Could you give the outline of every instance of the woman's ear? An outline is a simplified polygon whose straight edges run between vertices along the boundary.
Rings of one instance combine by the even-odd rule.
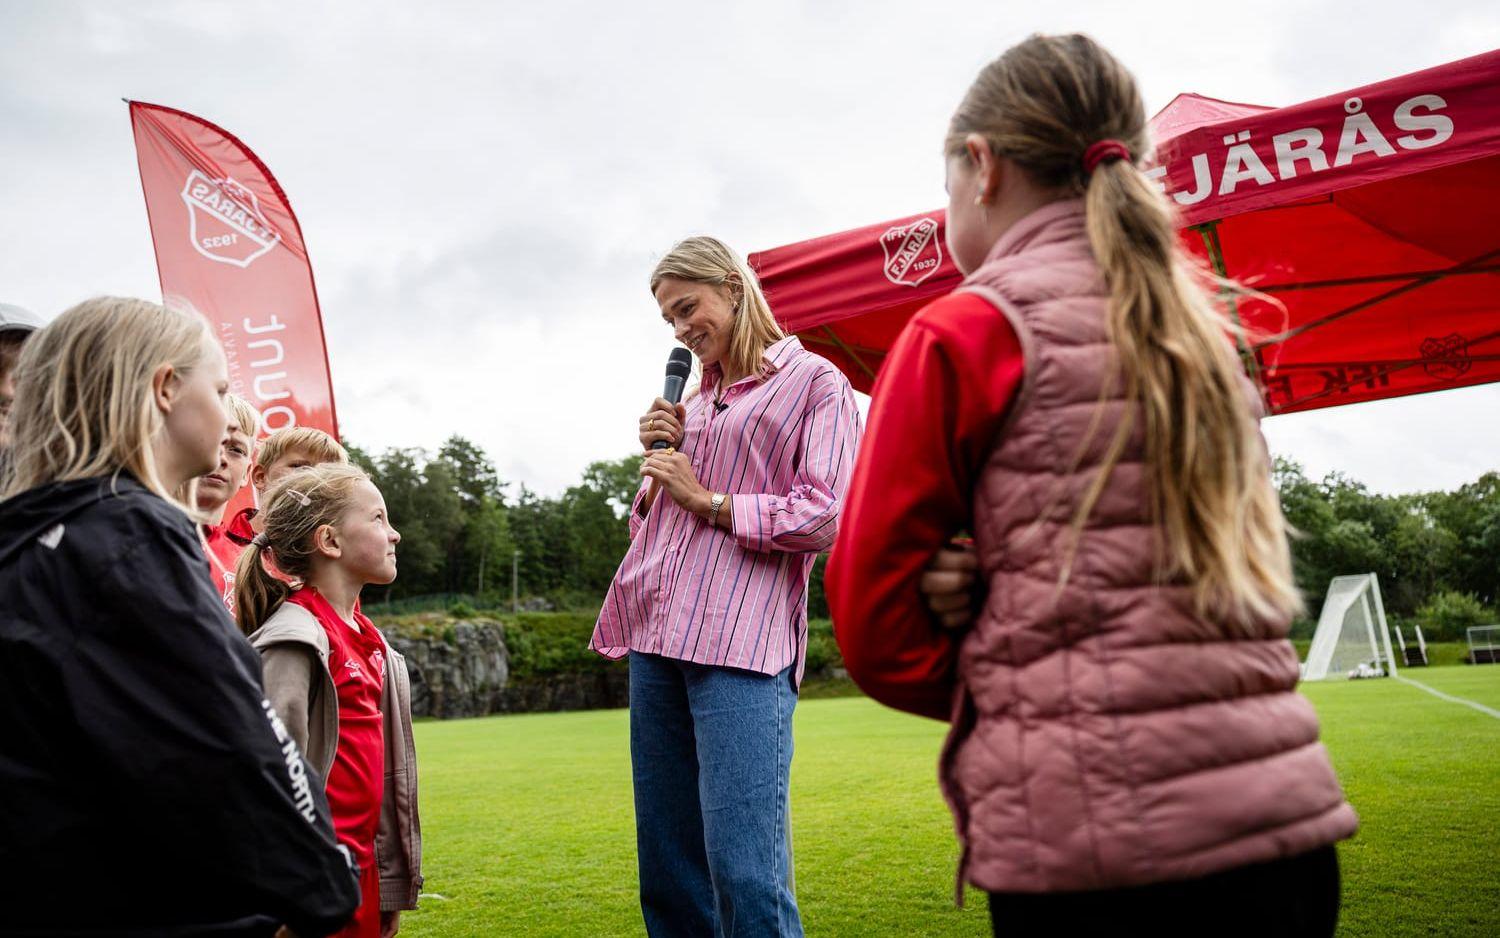
[[[731,272],[726,276],[721,288],[723,294],[730,305],[734,313],[738,314],[744,294],[744,285],[737,273]]]
[[[171,364],[162,364],[152,373],[151,382],[153,400],[158,410],[163,414],[169,414],[173,408],[182,381]]]

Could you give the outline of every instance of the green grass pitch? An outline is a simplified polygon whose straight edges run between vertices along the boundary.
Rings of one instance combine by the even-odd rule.
[[[643,935],[638,911],[626,716],[623,710],[426,722],[418,725],[427,884],[421,910],[403,915],[403,936],[543,935],[572,936]],[[1340,848],[1345,890],[1340,935],[1500,935],[1495,873],[1500,853],[1500,720],[1389,679],[1304,686],[1323,719],[1324,737],[1351,802],[1361,814],[1362,832]],[[797,892],[807,932],[816,936],[988,936],[984,896],[971,890],[965,910],[952,905],[955,850],[949,816],[938,795],[934,766],[943,728],[937,723],[896,714],[862,698],[804,700],[798,707],[792,789]],[[1500,710],[1500,666],[1417,669],[1404,673],[1436,689]]]

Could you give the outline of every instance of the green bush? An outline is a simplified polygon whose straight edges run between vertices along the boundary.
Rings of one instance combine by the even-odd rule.
[[[474,607],[464,600],[456,600],[448,606],[447,611],[448,615],[459,620],[466,620],[477,618],[478,614]]]
[[[827,619],[810,619],[808,625],[808,632],[805,674],[809,676],[823,675],[834,669],[843,667],[841,654],[833,635],[831,621]]]
[[[590,612],[596,616],[603,598],[599,592],[560,588],[546,593],[544,597],[554,610],[562,612]],[[509,598],[507,597],[505,607],[509,608]]]
[[[1472,593],[1462,593],[1450,590],[1433,594],[1415,613],[1416,622],[1423,627],[1424,635],[1429,641],[1465,641],[1467,627],[1495,624],[1496,618],[1495,612],[1487,607]]]
[[[554,674],[596,672],[610,667],[612,663],[588,647],[597,616],[597,612],[525,613],[500,617],[505,626],[505,642],[510,655],[511,676],[518,679]]]

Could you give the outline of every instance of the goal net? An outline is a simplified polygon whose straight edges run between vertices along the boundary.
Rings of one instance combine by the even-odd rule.
[[[1302,672],[1303,680],[1316,680],[1394,675],[1396,668],[1376,577],[1374,573],[1336,577],[1331,581]]]
[[[1486,664],[1500,663],[1500,625],[1471,627],[1467,628],[1467,638],[1470,650],[1469,663],[1474,664],[1488,663]]]

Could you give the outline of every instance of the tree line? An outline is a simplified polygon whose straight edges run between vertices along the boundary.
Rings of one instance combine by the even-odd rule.
[[[370,600],[396,602],[426,596],[465,596],[489,606],[509,607],[514,562],[520,597],[556,608],[596,609],[628,545],[627,513],[640,479],[638,455],[589,463],[578,482],[552,498],[501,479],[484,450],[462,437],[452,436],[434,453],[417,448],[391,448],[376,456],[351,446],[351,456],[374,478],[403,537],[399,551],[401,575],[390,587],[371,591]],[[1308,600],[1310,620],[1315,621],[1328,582],[1337,575],[1371,572],[1378,574],[1388,618],[1402,625],[1420,623],[1429,640],[1461,640],[1466,626],[1500,622],[1500,473],[1490,472],[1452,492],[1382,495],[1339,472],[1312,480],[1298,463],[1278,457],[1273,474],[1287,519],[1297,532],[1292,544],[1296,577]],[[827,616],[818,563],[808,596],[812,616]],[[1310,621],[1298,624],[1299,634],[1310,634]]]
[[[1463,640],[1467,626],[1500,623],[1496,608],[1500,595],[1500,473],[1489,472],[1455,490],[1399,495],[1380,495],[1342,473],[1332,473],[1319,480],[1310,479],[1298,463],[1278,457],[1273,473],[1286,517],[1297,533],[1292,542],[1295,573],[1314,620],[1332,576],[1370,572],[1377,573],[1387,617],[1395,624],[1420,624],[1429,640]]]
[[[599,603],[628,545],[627,511],[638,484],[639,457],[594,462],[587,467],[580,482],[556,497],[544,497],[523,485],[515,486],[501,479],[485,451],[461,436],[452,436],[434,453],[418,448],[391,448],[377,456],[350,446],[351,459],[368,472],[385,497],[389,514],[403,537],[398,552],[400,575],[390,587],[370,590],[372,601],[391,601],[444,594],[478,597],[492,606],[509,606],[514,566],[521,596],[555,607],[582,608]]]

